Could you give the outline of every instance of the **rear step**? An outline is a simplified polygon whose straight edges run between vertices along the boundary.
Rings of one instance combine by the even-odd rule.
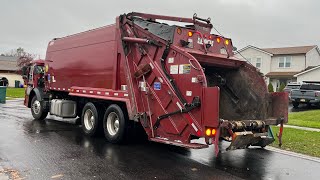
[[[160,143],[168,144],[177,146],[186,148],[197,149],[207,148],[210,147],[206,144],[192,143],[185,143],[173,141],[170,141],[166,139],[162,138],[150,138],[150,141],[152,141]]]

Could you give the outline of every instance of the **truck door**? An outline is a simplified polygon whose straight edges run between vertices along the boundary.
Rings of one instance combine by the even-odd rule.
[[[29,76],[28,77],[28,81],[27,85],[33,87],[33,79],[34,75],[33,77],[34,69],[34,65],[30,66]]]

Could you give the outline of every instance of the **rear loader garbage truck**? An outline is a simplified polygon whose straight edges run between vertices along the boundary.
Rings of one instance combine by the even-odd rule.
[[[141,124],[150,141],[169,144],[189,148],[205,148],[209,145],[214,145],[217,154],[219,140],[225,140],[231,142],[227,150],[243,148],[250,146],[259,146],[263,147],[273,142],[274,138],[270,125],[280,125],[279,140],[281,140],[283,126],[288,120],[288,95],[284,93],[268,93],[263,75],[254,67],[245,61],[235,58],[231,39],[211,33],[212,25],[209,19],[198,18],[196,14],[191,18],[174,17],[133,12],[117,16],[115,24],[60,38],[56,38],[49,42],[45,59],[32,61],[25,69],[23,76],[27,85],[24,104],[30,108],[34,119],[39,120],[45,119],[48,113],[63,118],[69,118],[80,117],[84,134],[93,136],[102,128],[107,140],[113,143],[119,143],[125,139],[129,122],[136,122]],[[204,138],[206,143],[200,144],[191,140]],[[169,21],[185,25],[170,25],[163,23]]]

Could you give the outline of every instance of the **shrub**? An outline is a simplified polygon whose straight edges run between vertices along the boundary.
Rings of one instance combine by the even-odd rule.
[[[268,85],[268,91],[270,92],[274,92],[274,89],[272,84],[270,82]]]
[[[286,85],[283,83],[281,83],[279,88],[279,92],[283,92],[284,89]]]

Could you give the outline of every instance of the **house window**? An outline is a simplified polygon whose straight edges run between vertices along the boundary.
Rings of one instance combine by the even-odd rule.
[[[262,58],[261,57],[257,57],[256,62],[256,66],[257,68],[261,68],[262,60]]]
[[[289,56],[285,56],[287,57],[280,57],[279,60],[279,68],[290,68],[291,66],[291,57]]]

